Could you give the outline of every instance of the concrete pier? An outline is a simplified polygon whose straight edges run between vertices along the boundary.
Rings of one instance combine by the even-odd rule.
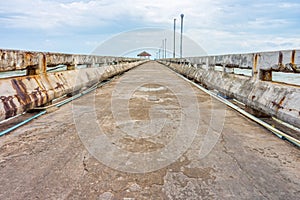
[[[58,109],[39,118],[1,138],[0,143],[0,180],[1,184],[0,199],[148,199],[267,199],[298,199],[300,194],[300,150],[286,141],[281,140],[259,125],[239,114],[182,79],[174,72],[165,66],[154,62],[148,62],[129,71],[100,88]]]
[[[0,122],[28,111],[35,108],[51,104],[53,100],[63,97],[65,95],[71,96],[81,91],[86,88],[92,87],[93,85],[110,77],[121,73],[147,61],[131,58],[112,57],[89,55],[63,54],[61,53],[36,52],[13,50],[6,50],[0,49],[0,73],[5,72],[16,73],[22,70],[27,72],[25,76],[11,76],[4,78],[0,78]],[[64,66],[68,70],[55,70]]]
[[[199,83],[210,90],[216,90],[224,96],[236,99],[241,102],[258,115],[262,114],[277,118],[294,126],[300,128],[300,106],[299,102],[300,92],[299,80],[300,64],[300,50],[287,50],[285,51],[263,52],[247,54],[239,54],[212,56],[195,57],[179,59],[163,59],[159,61],[181,74]],[[283,77],[280,82],[272,81],[273,73],[281,73],[280,75],[284,77],[284,74],[290,74],[294,75],[295,84],[286,83]],[[236,70],[246,70],[248,75],[233,72]],[[249,71],[251,75],[249,77]]]

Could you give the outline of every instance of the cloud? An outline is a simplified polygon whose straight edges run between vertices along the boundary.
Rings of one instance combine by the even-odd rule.
[[[278,6],[281,8],[285,9],[287,8],[290,9],[288,8],[300,9],[300,3],[298,2],[299,3],[291,2],[281,2]]]
[[[63,2],[53,1],[31,0],[24,1],[12,0],[12,1],[0,3],[0,12],[2,16],[0,22],[8,27],[17,28],[40,29],[53,30],[66,27],[81,27],[83,28],[95,26],[102,26],[118,18],[122,13],[122,3],[113,3],[113,1],[77,1]]]
[[[51,42],[58,36],[61,42],[64,36],[66,40],[70,40],[71,36],[75,36],[72,38],[84,38],[83,44],[90,47],[100,40],[94,35],[98,35],[102,39],[101,35],[113,35],[119,32],[130,30],[134,28],[153,27],[158,27],[172,30],[174,16],[177,18],[177,30],[179,30],[179,15],[184,12],[184,30],[185,34],[195,40],[205,49],[210,53],[234,51],[245,51],[255,49],[265,49],[278,47],[285,47],[288,45],[274,45],[274,41],[282,40],[280,44],[292,44],[291,48],[295,48],[300,46],[299,42],[297,38],[300,30],[299,21],[300,14],[299,12],[300,4],[295,1],[283,1],[276,3],[265,0],[256,1],[220,0],[213,1],[209,0],[190,0],[186,1],[178,0],[138,0],[83,0],[79,1],[71,0],[57,0],[53,1],[47,0],[11,0],[0,2],[0,25],[3,29],[2,35],[6,33],[20,31],[20,35],[25,31],[40,32],[39,37],[52,37]],[[92,38],[87,38],[92,34]],[[263,41],[268,39],[268,43]]]
[[[64,26],[77,27],[83,27],[100,26],[116,20],[125,23],[129,19],[140,20],[146,23],[157,24],[169,24],[174,17],[179,17],[180,12],[188,13],[189,19],[198,19],[194,22],[201,21],[202,24],[208,24],[216,18],[216,13],[218,9],[217,3],[212,3],[208,0],[199,1],[195,0],[188,1],[156,0],[149,1],[143,0],[138,1],[130,0],[116,1],[118,0],[84,1],[53,1],[31,0],[24,1],[18,0],[12,0],[8,1],[0,2],[0,14],[5,17],[1,17],[1,23],[9,27],[19,28],[44,29],[51,29],[60,28]],[[201,5],[201,10],[205,10],[205,13],[198,10],[199,5]]]
[[[263,34],[262,33],[234,32],[210,29],[208,30],[203,30],[196,29],[187,31],[187,35],[188,35],[199,43],[202,48],[209,54],[216,54],[239,53],[244,53],[264,51],[270,51],[300,48],[300,39],[297,34],[292,34],[287,37],[285,36],[278,36],[271,33],[267,33]]]
[[[261,17],[263,18],[256,18],[255,20],[247,22],[246,24],[250,27],[254,29],[265,29],[276,28],[280,28],[284,26],[290,25],[292,22],[286,19],[275,19],[265,18]]]

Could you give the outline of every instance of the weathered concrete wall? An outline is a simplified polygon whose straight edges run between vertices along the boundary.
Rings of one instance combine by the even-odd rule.
[[[41,73],[46,73],[46,67],[54,67],[61,64],[65,65],[72,66],[87,64],[92,66],[98,64],[107,63],[105,64],[126,60],[130,61],[135,59],[133,59],[120,57],[104,56],[89,55],[67,54],[60,53],[38,52],[26,51],[14,50],[10,50],[0,49],[0,72],[4,71],[8,71],[21,70],[31,68],[40,68]]]
[[[0,121],[14,116],[36,107],[41,106],[50,102],[54,99],[62,96],[66,94],[70,94],[91,86],[98,82],[128,70],[147,61],[142,60],[123,58],[123,59],[110,57],[110,62],[115,64],[107,65],[109,64],[99,67],[79,69],[73,68],[70,70],[48,73],[39,73],[32,75],[17,77],[0,79]],[[31,65],[24,64],[16,65],[16,63],[26,63],[27,61],[23,60],[19,60],[18,56],[14,58],[7,56],[7,50],[6,52],[6,60],[2,57],[0,69],[5,69],[4,71],[10,70],[12,66],[17,67],[19,69],[26,69],[26,66],[39,66],[40,60],[36,59],[31,60]],[[52,60],[46,60],[52,67],[56,64],[67,64],[63,57],[72,57],[63,53],[61,57],[56,54],[50,56]],[[102,57],[92,56],[93,58],[88,61],[86,60],[83,64],[90,64],[97,60],[103,62]],[[44,54],[42,53],[32,53],[37,57]],[[14,54],[15,55],[21,55],[22,51]],[[83,55],[81,58],[88,57]]]
[[[283,50],[285,51],[264,52],[241,54],[218,55],[214,56],[189,57],[185,59],[191,63],[199,65],[205,65],[206,67],[217,66],[222,66],[226,68],[235,68],[252,69],[257,73],[259,69],[262,70],[269,71],[267,70],[286,72],[300,73],[300,50]]]
[[[248,64],[247,68],[251,68],[254,72],[252,77],[244,76],[226,72],[225,68],[223,72],[214,70],[213,67],[217,62],[211,62],[207,66],[208,62],[200,64],[202,59],[186,60],[180,63],[180,60],[168,60],[160,61],[175,71],[199,82],[206,87],[210,89],[216,89],[222,94],[232,98],[234,98],[244,103],[248,107],[266,114],[277,118],[294,125],[300,127],[300,86],[277,83],[270,81],[264,81],[264,77],[258,76],[254,73],[261,70],[274,68],[275,64],[278,63],[278,57],[274,55],[280,55],[277,51],[272,53],[267,53],[270,55],[268,58],[266,53],[260,53],[265,56],[264,60],[269,62],[272,66],[266,65],[264,61],[259,62],[255,54],[249,55],[249,59],[245,59],[241,61],[234,59],[234,62],[228,61],[226,65],[232,67],[237,63],[245,62],[244,68]],[[297,72],[300,61],[299,57],[297,63],[289,64],[292,62],[289,60],[283,65],[288,66],[294,66],[295,71]],[[206,57],[206,60],[215,60],[215,58]],[[252,67],[249,61],[253,60]],[[286,69],[280,68],[283,70],[288,70]],[[273,62],[272,59],[276,59]]]

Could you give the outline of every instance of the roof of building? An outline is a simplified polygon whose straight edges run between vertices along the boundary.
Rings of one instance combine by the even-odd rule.
[[[145,57],[146,56],[150,56],[152,55],[145,51],[142,52],[137,55],[138,56]]]

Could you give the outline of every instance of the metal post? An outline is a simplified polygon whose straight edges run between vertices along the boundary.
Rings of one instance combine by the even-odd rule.
[[[159,54],[158,52],[159,58],[160,60],[161,56],[160,58],[161,53],[161,49],[159,47]]]
[[[164,50],[165,58],[167,57],[167,39],[165,38],[164,42],[165,40],[165,46]]]
[[[164,38],[162,41],[162,58],[164,58]]]
[[[184,14],[182,14],[180,15],[181,19],[181,30],[180,45],[180,58],[182,58],[182,41],[183,37],[182,39],[183,35],[183,20]]]
[[[176,18],[174,18],[174,30],[173,43],[173,58],[175,58],[175,50],[176,48],[175,43],[176,39],[175,41],[176,33],[175,35],[176,31]]]

